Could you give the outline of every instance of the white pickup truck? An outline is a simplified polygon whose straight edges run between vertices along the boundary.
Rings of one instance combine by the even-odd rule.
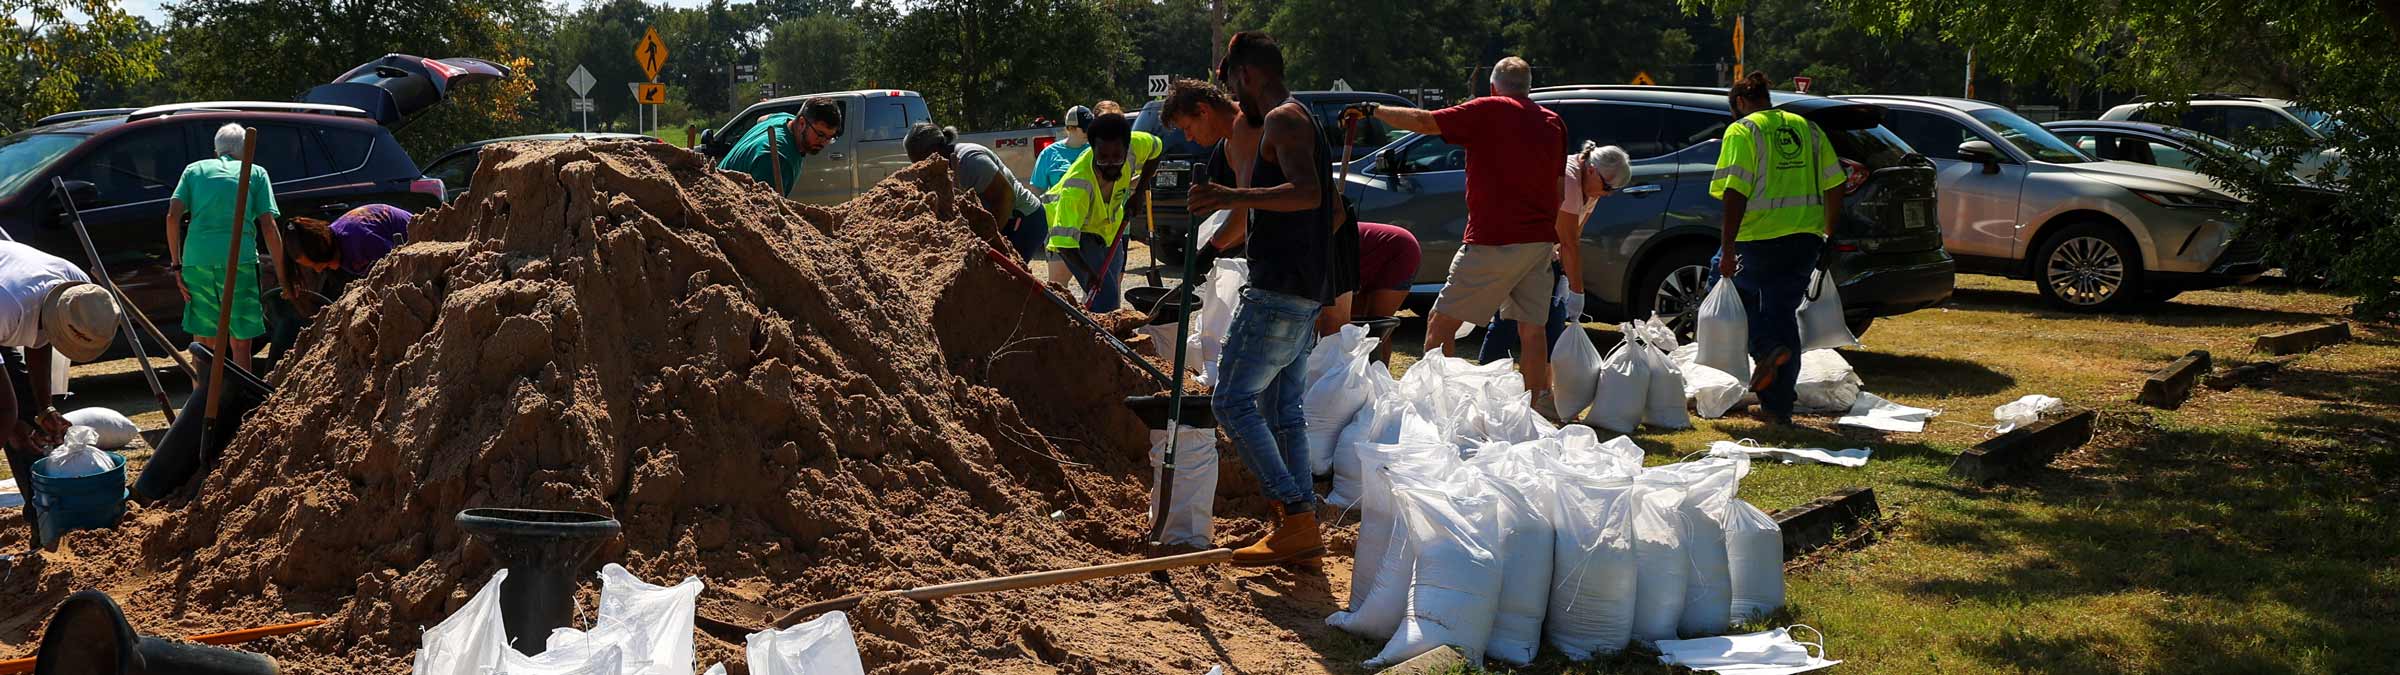
[[[932,121],[922,97],[914,91],[880,89],[823,93],[770,99],[751,105],[721,127],[702,131],[698,150],[713,160],[721,158],[764,115],[782,112],[797,114],[804,101],[813,98],[829,98],[842,108],[846,127],[840,137],[818,154],[806,158],[790,196],[797,201],[829,206],[847,201],[909,164],[903,141],[911,124]],[[1058,137],[1058,128],[1032,128],[961,135],[957,141],[976,143],[993,149],[1017,177],[1028,178],[1040,150]]]

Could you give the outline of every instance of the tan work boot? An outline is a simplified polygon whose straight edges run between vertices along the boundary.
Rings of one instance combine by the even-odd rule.
[[[1325,552],[1323,538],[1314,511],[1284,515],[1274,530],[1256,544],[1238,549],[1234,552],[1232,563],[1238,566],[1263,566],[1290,562],[1313,561],[1322,557]]]

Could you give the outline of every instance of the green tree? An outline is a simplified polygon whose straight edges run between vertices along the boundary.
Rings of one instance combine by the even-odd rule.
[[[153,80],[158,75],[159,42],[142,21],[121,10],[113,0],[0,0],[0,16],[10,17],[0,48],[0,59],[12,65],[18,76],[0,79],[0,134],[26,127],[43,116],[83,108],[84,93],[101,86],[127,86]]]
[[[669,49],[669,60],[660,75],[661,81],[678,90],[692,110],[705,114],[722,114],[733,104],[734,68],[743,53],[754,49],[749,30],[745,30],[740,13],[726,0],[713,0],[701,8],[668,10],[658,17],[658,28]]]
[[[630,131],[635,128],[636,104],[627,85],[647,81],[634,56],[635,46],[659,15],[656,8],[640,0],[609,0],[589,5],[562,20],[555,43],[559,60],[553,69],[557,75],[541,81],[563,89],[563,80],[579,66],[589,71],[596,82],[590,93],[595,108],[590,115],[594,127]],[[674,48],[670,45],[670,59],[674,58]]]
[[[762,77],[789,92],[804,93],[853,89],[862,84],[858,67],[871,43],[867,31],[856,20],[834,13],[821,13],[786,20],[775,25],[766,41],[761,58]]]
[[[1263,27],[1284,49],[1288,80],[1294,89],[1328,88],[1335,79],[1343,79],[1356,89],[1385,91],[1422,86],[1462,86],[1470,80],[1470,68],[1488,64],[1493,45],[1501,43],[1500,19],[1489,4],[1464,0],[1424,0],[1408,2],[1357,2],[1353,0],[1254,0],[1234,12],[1235,29]]]
[[[914,6],[878,38],[865,76],[868,81],[910,87],[924,94],[936,121],[970,130],[1020,127],[1036,117],[1054,117],[1068,105],[1113,95],[1115,75],[1133,56],[1133,45],[1123,26],[1095,0],[931,0]]]
[[[1207,80],[1214,67],[1211,10],[1211,0],[1114,0],[1105,5],[1111,15],[1120,17],[1133,41],[1133,58],[1116,65],[1111,92],[1101,97],[1125,101],[1143,100],[1149,74],[1161,74]]]
[[[1681,16],[1673,7],[1641,0],[1517,0],[1517,19],[1509,22],[1503,33],[1536,69],[1536,83],[1613,83],[1629,81],[1636,72],[1648,71],[1663,84],[1675,84],[1673,67],[1689,62],[1697,50],[1691,35],[1678,25]]]

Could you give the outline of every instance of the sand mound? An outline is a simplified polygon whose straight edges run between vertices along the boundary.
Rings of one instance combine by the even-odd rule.
[[[118,532],[74,534],[69,550],[11,571],[36,578],[0,603],[26,607],[0,620],[0,643],[23,655],[47,608],[71,589],[100,586],[120,595],[143,628],[174,635],[326,615],[330,625],[256,644],[298,672],[402,672],[421,631],[456,607],[495,567],[451,522],[457,510],[490,505],[608,513],[624,522],[623,539],[600,554],[652,579],[705,578],[702,613],[757,624],[761,605],[787,607],[836,595],[1123,559],[1139,551],[1147,474],[1142,425],[1116,401],[1157,388],[1105,346],[982,257],[993,221],[951,186],[939,160],[907,169],[839,210],[780,201],[746,178],[709,171],[697,156],[660,145],[576,143],[488,148],[471,194],[419,221],[416,243],[402,248],[322,315],[271,400],[246,423],[225,460],[187,500],[133,513]],[[1201,646],[1120,645],[1101,635],[1059,635],[1103,605],[1130,604],[1172,628],[1164,591],[1128,581],[929,603],[876,603],[856,613],[871,664],[881,672],[1148,671],[1194,663]],[[703,638],[702,659],[739,661],[739,645]]]

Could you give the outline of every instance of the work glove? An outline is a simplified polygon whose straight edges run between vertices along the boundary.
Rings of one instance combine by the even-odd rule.
[[[1373,118],[1379,106],[1374,102],[1361,102],[1345,107],[1339,117],[1340,121],[1346,125],[1355,123],[1360,120]]]
[[[1586,300],[1583,294],[1574,292],[1565,278],[1561,276],[1557,283],[1555,294],[1564,309],[1564,314],[1570,321],[1579,322],[1583,315]]]

